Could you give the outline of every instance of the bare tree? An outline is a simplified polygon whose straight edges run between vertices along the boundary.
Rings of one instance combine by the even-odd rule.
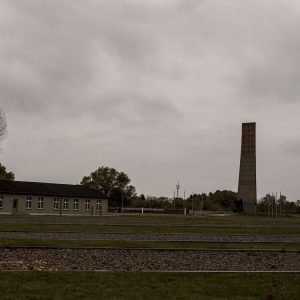
[[[0,109],[0,138],[4,136],[5,136],[5,135],[7,132],[6,118],[4,113],[3,110]]]

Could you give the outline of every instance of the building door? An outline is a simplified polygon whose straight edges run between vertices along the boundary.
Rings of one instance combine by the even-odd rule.
[[[13,199],[13,213],[17,213],[18,211],[18,199]]]

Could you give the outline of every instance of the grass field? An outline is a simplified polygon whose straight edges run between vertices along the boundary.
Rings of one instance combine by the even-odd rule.
[[[68,299],[205,299],[233,299],[267,299],[267,295],[271,293],[274,299],[288,300],[299,299],[300,291],[300,274],[252,273],[160,273],[138,272],[106,272],[102,273],[88,272],[31,272],[0,272],[0,299]],[[116,215],[104,217],[61,217],[0,216],[0,231],[66,232],[137,233],[189,233],[212,234],[245,234],[268,235],[300,235],[300,219],[291,217],[274,219],[270,218],[245,216],[204,217],[137,215]],[[68,240],[14,239],[2,238],[0,242],[0,247],[66,247],[148,248],[213,249],[262,249],[300,250],[300,243],[218,243],[147,241],[112,241]]]
[[[203,216],[172,215],[136,214],[117,214],[115,215],[108,215],[95,217],[89,216],[80,216],[76,217],[72,216],[40,216],[18,215],[0,215],[0,223],[28,223],[47,224],[63,222],[62,223],[82,224],[87,223],[96,224],[103,224],[107,225],[112,224],[119,223],[127,225],[137,223],[156,224],[154,223],[165,224],[171,223],[174,224],[180,224],[195,225],[202,224],[247,225],[289,226],[294,225],[298,225],[299,227],[300,218],[289,216],[278,218],[274,218],[263,216],[259,216],[255,217],[246,215],[227,215],[213,216],[209,215]]]
[[[56,272],[52,273],[48,272],[0,272],[0,281],[1,299],[5,300],[12,299],[29,299],[33,300],[41,299],[45,300],[50,299],[72,300],[79,299],[197,299],[209,300],[216,299],[229,299],[231,300],[242,299],[246,300],[267,299],[267,295],[271,294],[276,299],[285,300],[298,300],[300,295],[299,274],[273,274],[229,273],[223,274],[211,273],[207,274],[199,273],[147,273],[107,272],[103,273],[83,272]]]
[[[120,225],[115,226],[107,225],[99,225],[63,224],[0,224],[0,231],[22,231],[45,232],[91,232],[114,233],[188,233],[211,234],[246,234],[269,235],[300,235],[300,228],[286,227],[221,227],[199,227],[167,226],[142,226]]]
[[[227,243],[188,242],[177,242],[155,241],[122,241],[80,240],[53,240],[31,239],[0,239],[0,247],[49,247],[70,248],[75,247],[88,248],[92,247],[109,248],[143,248],[147,249],[151,248],[168,249],[269,249],[292,250],[300,250],[300,244],[296,243]]]

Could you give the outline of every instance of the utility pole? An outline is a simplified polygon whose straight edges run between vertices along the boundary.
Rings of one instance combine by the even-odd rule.
[[[60,212],[60,216],[62,216],[62,198],[59,198]]]
[[[201,202],[200,211],[200,215],[202,215],[203,211],[203,205],[204,197],[202,192],[201,197]]]
[[[124,193],[122,189],[122,214],[124,211]]]
[[[186,191],[184,191],[183,205],[184,215],[186,214],[186,208],[185,205],[186,207],[185,203]]]
[[[282,206],[281,199],[282,201],[281,196],[281,191],[280,193],[279,203],[280,207],[280,219],[282,216]]]
[[[277,212],[277,191],[276,193],[275,196],[276,194],[275,199],[275,207],[276,215],[276,219],[278,217]]]
[[[178,183],[176,186],[176,198],[175,197],[175,191],[174,194],[174,211],[176,208],[176,200],[175,199],[177,198],[178,200],[179,196],[179,188],[180,190],[179,180]]]
[[[175,198],[176,200],[175,196],[175,192],[174,190],[174,195],[173,200],[174,210],[176,206],[175,203]]]
[[[175,197],[179,198],[179,191],[180,187],[179,180],[177,186],[176,184],[177,196]]]
[[[192,213],[194,216],[194,191],[192,194]]]
[[[271,215],[271,194],[269,191],[269,194],[267,195],[269,195],[267,203],[268,205],[268,217],[272,216]]]
[[[272,219],[273,217],[273,213],[274,199],[274,195],[272,192],[271,200],[272,202],[271,211]]]

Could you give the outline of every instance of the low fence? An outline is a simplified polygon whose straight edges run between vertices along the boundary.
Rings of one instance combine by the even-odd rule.
[[[185,214],[189,214],[189,213],[188,209],[169,209],[149,208],[123,208],[123,209],[120,207],[110,207],[108,210],[108,212],[113,213],[127,213],[146,214],[177,214],[181,215]]]
[[[193,209],[189,210],[189,214],[192,215],[231,215],[233,213],[232,210],[191,210]]]
[[[223,214],[228,215],[232,214],[232,211],[228,210],[217,211],[201,210],[196,210],[185,208],[178,209],[164,208],[137,208],[127,207],[122,209],[121,207],[111,207],[107,209],[109,213],[116,213],[131,214],[129,213],[136,214],[167,214],[188,215],[221,215]]]

